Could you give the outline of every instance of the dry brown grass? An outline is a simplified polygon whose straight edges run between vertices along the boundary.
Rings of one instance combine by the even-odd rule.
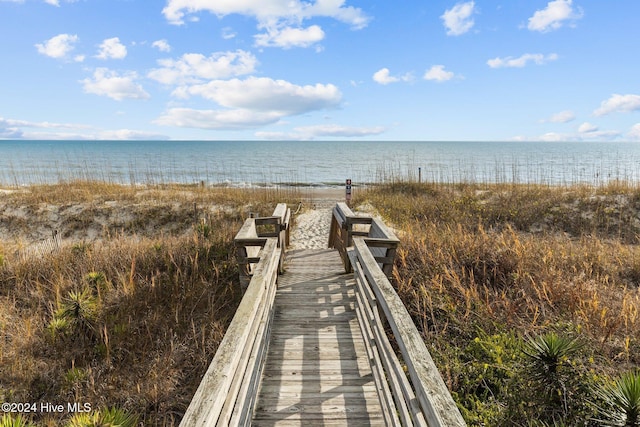
[[[640,245],[640,189],[619,182],[602,188],[511,185],[452,185],[397,183],[378,187],[361,196],[357,202],[369,201],[395,227],[402,238],[393,278],[398,292],[428,344],[454,394],[489,389],[481,401],[459,397],[461,402],[473,402],[479,407],[466,409],[470,425],[488,425],[486,419],[499,419],[508,403],[488,404],[496,399],[497,389],[486,388],[488,374],[478,374],[478,384],[470,388],[465,366],[476,364],[468,352],[478,342],[495,336],[514,337],[520,340],[552,330],[578,337],[584,345],[581,357],[591,377],[614,374],[640,366]],[[511,372],[518,362],[506,362],[496,372]],[[486,361],[480,361],[480,372],[487,369]],[[490,351],[501,352],[505,347],[498,345]]]
[[[0,223],[5,237],[0,242],[0,402],[88,402],[96,409],[115,406],[138,416],[144,425],[157,426],[177,425],[210,362],[241,297],[233,249],[233,237],[250,212],[266,216],[278,201],[296,202],[299,196],[295,192],[265,191],[191,187],[133,188],[94,183],[76,183],[57,186],[33,187],[3,197]],[[38,227],[51,227],[51,211],[56,215],[55,224],[65,238],[56,252],[24,255],[21,242],[39,235]],[[32,419],[40,425],[60,425],[69,415],[36,414]],[[20,213],[25,213],[23,228],[13,229]],[[102,230],[95,235],[86,232],[92,229]]]

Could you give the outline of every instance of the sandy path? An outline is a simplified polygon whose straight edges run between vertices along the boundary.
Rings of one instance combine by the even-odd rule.
[[[323,203],[322,205],[316,205],[314,209],[302,210],[295,218],[295,225],[291,232],[290,247],[293,249],[320,249],[327,248],[332,212],[332,205],[325,207]]]

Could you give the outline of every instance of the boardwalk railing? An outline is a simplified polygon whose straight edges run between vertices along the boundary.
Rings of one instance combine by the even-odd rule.
[[[376,218],[355,215],[345,203],[337,203],[332,216],[328,246],[338,250],[343,261],[346,272],[352,272],[351,262],[347,254],[347,249],[353,245],[353,237],[365,237],[368,245],[383,272],[389,277],[392,271],[395,255],[399,240],[386,226],[383,222]]]
[[[382,404],[390,408],[388,425],[443,427],[457,427],[466,425],[406,308],[388,280],[393,266],[393,259],[398,243],[397,237],[379,220],[363,217],[356,217],[345,204],[338,204],[334,211],[329,244],[339,250],[347,271],[354,270],[357,286],[358,317],[367,344],[369,356],[373,363],[374,376],[381,394]],[[385,331],[385,324],[389,325],[401,356],[402,364],[394,350]],[[370,224],[369,231],[355,230],[355,224]],[[402,365],[406,366],[408,377]]]
[[[357,216],[343,203],[338,203],[334,209],[328,246],[338,249],[346,271],[354,273],[356,285],[356,311],[379,396],[380,403],[384,408],[385,425],[394,426],[461,427],[466,425],[408,312],[389,281],[399,240],[382,222],[374,218]],[[282,269],[284,252],[288,243],[290,212],[286,205],[280,203],[271,217],[247,219],[236,237],[237,256],[241,269],[241,277],[247,284],[243,299],[180,425],[184,427],[199,426],[250,426],[270,338],[277,278]],[[397,353],[389,340],[385,327],[391,330]]]
[[[285,204],[279,204],[272,217],[248,219],[235,237],[241,269],[241,277],[248,282],[243,298],[221,343],[179,426],[189,427],[196,426],[249,426],[264,364],[264,359],[269,339],[277,277],[283,261],[283,256],[288,240],[290,212]],[[263,231],[261,226],[272,226],[271,230]]]
[[[236,249],[236,258],[240,268],[240,279],[243,290],[247,288],[258,262],[260,258],[258,254],[266,243],[268,238],[275,237],[278,239],[278,247],[285,248],[289,245],[289,227],[291,216],[291,212],[285,203],[281,203],[276,206],[272,216],[268,217],[250,218],[246,219],[242,227],[235,237],[234,242]],[[285,250],[283,249],[280,255],[279,268],[279,272],[283,272],[283,267],[285,256]]]

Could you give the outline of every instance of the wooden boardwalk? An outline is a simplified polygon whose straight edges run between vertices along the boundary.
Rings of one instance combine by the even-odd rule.
[[[247,218],[234,240],[244,296],[181,422],[180,427],[277,426],[377,426],[462,427],[466,425],[420,334],[389,280],[400,239],[377,218],[356,216],[346,204],[338,203],[332,212],[328,244],[331,249],[312,249],[286,250],[289,244],[290,209],[284,204],[278,204],[271,217]]]
[[[290,251],[285,273],[280,276],[275,298],[274,315],[271,336],[252,424],[254,426],[372,426],[385,425],[382,409],[355,309],[355,281],[352,274],[346,274],[338,252],[330,249]]]

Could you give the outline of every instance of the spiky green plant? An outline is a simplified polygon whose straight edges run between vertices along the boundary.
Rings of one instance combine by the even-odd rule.
[[[95,323],[97,311],[97,304],[96,300],[87,288],[80,292],[74,291],[69,292],[68,298],[63,301],[60,307],[55,314],[55,318],[67,321],[74,332],[82,337],[88,338],[93,337],[95,328]]]
[[[600,411],[601,415],[604,419],[599,421],[608,426],[622,426],[626,427],[635,426],[640,426],[640,370],[628,372],[623,374],[610,385],[602,388],[598,394],[604,403],[604,407]]]
[[[78,413],[73,415],[66,425],[66,427],[135,427],[138,421],[138,417],[127,413],[124,410],[116,408],[107,408],[91,413]]]
[[[583,347],[577,339],[559,335],[553,331],[543,335],[529,339],[523,351],[529,360],[529,365],[525,371],[529,376],[533,398],[538,400],[537,404],[540,408],[544,408],[540,421],[551,422],[555,423],[564,421],[570,412],[571,396],[579,386],[573,382],[577,381],[575,370],[568,360]]]
[[[64,318],[55,317],[52,318],[47,326],[47,330],[50,337],[53,342],[56,342],[65,336],[69,328],[69,324],[68,320]]]
[[[106,275],[102,272],[97,272],[93,271],[88,273],[85,277],[87,284],[94,289],[99,289],[100,287],[104,287],[107,283]]]
[[[4,414],[0,420],[0,427],[33,427],[35,426],[20,415],[15,416],[15,417],[9,414]]]
[[[524,353],[530,358],[532,370],[535,380],[545,381],[549,378],[558,375],[566,361],[582,347],[577,338],[571,338],[559,335],[554,332],[550,332],[535,338],[529,338],[527,344],[524,349]]]

